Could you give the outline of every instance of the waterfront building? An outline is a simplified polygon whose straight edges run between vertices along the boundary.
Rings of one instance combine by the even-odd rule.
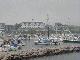
[[[41,22],[23,22],[19,24],[20,26],[21,27],[17,30],[21,30],[22,32],[27,31],[29,32],[27,33],[33,33],[37,32],[35,33],[45,31],[45,23]]]
[[[45,23],[41,22],[22,22],[21,24],[20,22],[21,28],[44,28],[45,27]]]
[[[58,33],[62,33],[67,31],[68,33],[69,29],[68,25],[64,25],[60,23],[55,23],[54,28],[55,32],[56,30],[56,35]]]
[[[13,25],[5,25],[5,32],[7,33],[11,33],[15,30],[15,26]]]
[[[0,33],[5,31],[5,23],[0,23]]]

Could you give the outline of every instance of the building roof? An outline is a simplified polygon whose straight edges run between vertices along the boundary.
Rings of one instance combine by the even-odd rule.
[[[24,23],[44,23],[42,22],[21,22]]]

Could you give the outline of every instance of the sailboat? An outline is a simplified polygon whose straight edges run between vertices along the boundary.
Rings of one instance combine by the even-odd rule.
[[[58,42],[53,40],[56,39],[51,37],[50,38],[49,31],[49,26],[47,26],[47,36],[39,37],[40,38],[36,41],[33,42],[37,45],[49,45],[53,43],[57,45]],[[48,23],[49,17],[48,19],[48,14],[47,16],[47,23]],[[49,25],[47,24],[45,24],[47,25]]]
[[[80,43],[80,37],[77,35],[76,37],[74,34],[73,35],[69,29],[68,30],[70,34],[65,34],[65,39],[62,41],[65,43]]]
[[[65,43],[80,43],[80,37],[70,36],[67,37],[67,38],[62,41]]]

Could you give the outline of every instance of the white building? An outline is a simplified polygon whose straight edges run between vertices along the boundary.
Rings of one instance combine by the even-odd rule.
[[[20,22],[21,28],[44,28],[45,27],[45,23],[41,22],[22,22],[21,24]]]
[[[5,23],[0,23],[0,33],[5,31]]]

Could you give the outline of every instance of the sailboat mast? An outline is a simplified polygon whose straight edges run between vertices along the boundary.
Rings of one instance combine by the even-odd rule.
[[[48,36],[48,40],[49,38],[49,29],[48,22],[49,18],[47,13],[47,30],[48,30],[47,32]]]
[[[49,38],[49,25],[48,27],[48,40]]]

